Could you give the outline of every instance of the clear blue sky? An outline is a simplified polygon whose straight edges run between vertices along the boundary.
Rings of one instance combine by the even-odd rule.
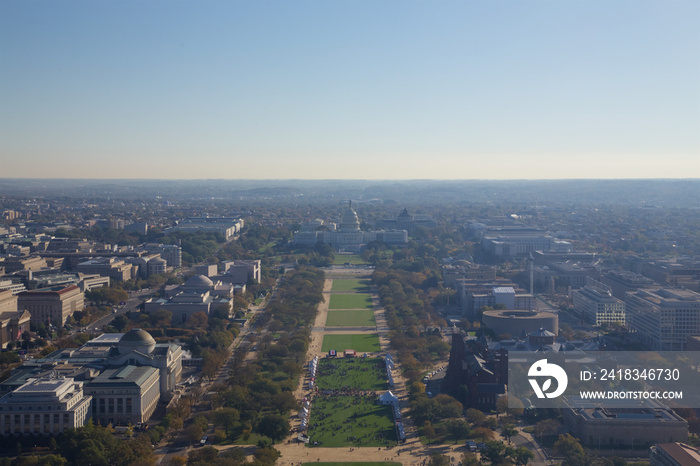
[[[0,5],[0,177],[163,178],[459,179],[700,177],[700,0],[587,0],[403,1],[399,0],[247,1],[65,1],[1,0]]]

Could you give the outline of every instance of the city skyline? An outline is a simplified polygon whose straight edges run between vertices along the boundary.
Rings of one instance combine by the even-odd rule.
[[[1,2],[0,12],[0,178],[193,179],[593,179],[700,178],[700,3],[689,1],[532,2],[522,2],[262,2]]]

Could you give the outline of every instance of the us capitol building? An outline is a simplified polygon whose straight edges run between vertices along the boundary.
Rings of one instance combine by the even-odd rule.
[[[357,214],[352,207],[353,203],[349,202],[342,215],[339,229],[335,224],[325,225],[323,221],[319,219],[308,222],[303,226],[301,230],[294,233],[294,243],[313,247],[318,243],[329,244],[339,251],[346,251],[355,252],[361,250],[363,246],[372,241],[381,241],[390,245],[405,245],[408,241],[408,232],[404,230],[361,231]],[[315,230],[322,226],[327,226],[329,230]]]

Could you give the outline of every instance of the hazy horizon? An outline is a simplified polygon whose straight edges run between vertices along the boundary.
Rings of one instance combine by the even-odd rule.
[[[460,180],[681,179],[700,178],[700,2],[693,0],[592,1],[506,0],[500,2],[340,1],[258,2],[226,1],[182,2],[5,0],[0,5],[0,177],[50,179],[141,179]]]

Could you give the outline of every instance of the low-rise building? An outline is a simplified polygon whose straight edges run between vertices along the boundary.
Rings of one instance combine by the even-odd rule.
[[[555,312],[528,310],[491,310],[483,312],[482,319],[482,324],[494,331],[495,335],[507,335],[507,338],[517,338],[528,334],[534,331],[541,329],[548,331],[555,335],[558,334],[558,316]]]
[[[252,280],[257,283],[260,283],[261,279],[261,260],[235,260],[233,261],[227,261],[223,263],[224,269],[224,274],[220,277],[221,281],[234,284],[246,284],[248,280]]]
[[[84,292],[92,290],[97,288],[110,286],[110,278],[101,276],[97,274],[88,275],[86,274],[79,274],[80,281],[78,284],[79,288]]]
[[[471,319],[477,319],[479,310],[485,307],[494,307],[498,304],[503,304],[507,309],[514,310],[530,310],[535,308],[535,297],[519,287],[510,280],[497,278],[492,280],[470,279],[458,279],[455,281],[457,292],[462,309],[463,315]]]
[[[83,392],[83,382],[68,379],[50,378],[31,379],[14,391],[0,398],[0,435],[4,436],[33,435],[54,435],[59,434],[70,428],[82,427],[90,416],[90,409],[92,398]]]
[[[695,466],[700,465],[700,449],[691,446],[680,442],[674,442],[670,443],[662,443],[651,447],[649,457],[651,466]]]
[[[18,294],[18,309],[28,311],[31,315],[31,322],[36,323],[49,323],[56,326],[63,326],[69,317],[73,315],[76,311],[81,311],[84,307],[84,294],[75,284],[67,287],[61,287],[31,290],[23,292]]]
[[[18,298],[9,290],[0,291],[0,348],[6,348],[8,344],[19,340],[22,334],[30,329],[30,323],[31,315],[26,311],[22,310],[18,310]]]
[[[174,245],[150,243],[147,243],[142,246],[149,254],[157,254],[166,261],[167,268],[180,268],[182,264],[182,250],[180,246]]]
[[[35,270],[40,270],[47,267],[47,263],[43,258],[36,256],[31,256],[27,257],[18,257],[6,258],[0,265],[4,268],[5,274],[9,274],[20,271]]]
[[[612,295],[610,288],[596,281],[589,279],[586,286],[573,292],[572,296],[573,300],[573,309],[575,313],[594,325],[611,324],[615,321],[625,325],[625,303]]]
[[[627,292],[634,292],[641,288],[651,288],[657,284],[651,279],[640,274],[628,271],[609,271],[602,275],[599,281],[610,288],[612,295],[618,299],[625,300]]]
[[[694,335],[700,335],[700,294],[684,289],[666,288],[656,289],[643,289],[627,293],[626,306],[627,324],[636,334],[640,341],[654,350],[673,351],[686,351],[687,337]]]
[[[166,233],[173,231],[185,231],[189,232],[210,231],[222,234],[227,241],[240,232],[244,227],[244,220],[240,218],[228,218],[222,217],[218,218],[212,217],[192,217],[184,219],[177,225],[166,230]]]
[[[674,442],[686,440],[688,435],[688,424],[684,419],[666,406],[654,400],[615,400],[615,408],[602,408],[598,400],[585,400],[578,397],[564,397],[563,419],[565,428],[575,437],[579,438],[584,445],[594,447],[638,448],[649,447],[661,441]]]
[[[160,398],[159,381],[159,372],[155,367],[126,365],[128,366],[107,369],[85,387],[85,392],[93,398],[91,415],[95,421],[105,425],[109,424],[118,425],[135,424],[139,422],[146,422],[154,412]]]
[[[477,265],[465,260],[459,260],[443,266],[441,269],[445,286],[456,289],[457,285],[457,280],[463,279],[482,280],[496,280],[496,267],[485,265]]]
[[[138,266],[133,265],[126,262],[115,257],[102,257],[92,259],[79,263],[76,267],[76,271],[87,274],[97,274],[103,276],[107,276],[116,281],[122,281],[137,278],[138,270]]]

